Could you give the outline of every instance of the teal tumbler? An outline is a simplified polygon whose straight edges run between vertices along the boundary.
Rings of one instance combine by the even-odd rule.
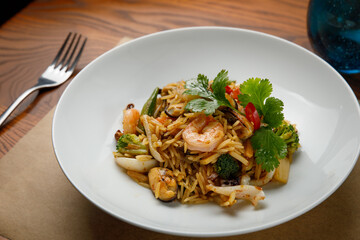
[[[339,73],[352,74],[360,73],[360,0],[311,0],[308,9],[307,24],[308,35],[313,48],[316,53],[334,67]]]

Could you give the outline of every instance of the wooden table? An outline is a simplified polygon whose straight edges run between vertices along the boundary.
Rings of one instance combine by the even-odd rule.
[[[4,111],[18,95],[31,86],[36,83],[37,79],[51,61],[68,32],[78,32],[88,37],[88,43],[77,68],[78,71],[98,56],[116,45],[121,38],[126,37],[134,38],[159,31],[183,27],[198,26],[225,26],[242,28],[260,31],[284,38],[312,51],[307,35],[306,26],[306,19],[308,0],[224,0],[220,1],[206,0],[199,0],[195,1],[187,0],[172,1],[166,0],[77,0],[73,1],[61,0],[38,0],[33,2],[0,27],[0,112]],[[36,98],[30,97],[6,126],[0,129],[0,159],[57,104],[59,98],[69,82],[53,90],[41,91]],[[357,97],[360,98],[360,76],[344,76],[354,91]]]
[[[159,31],[176,28],[194,26],[228,26],[255,30],[260,31],[284,38],[311,50],[311,46],[307,36],[306,25],[306,19],[308,0],[292,0],[212,1],[208,0],[186,1],[151,0],[144,1],[86,0],[69,1],[61,0],[43,1],[39,0],[32,3],[0,27],[0,112],[4,111],[13,101],[20,94],[29,87],[36,83],[37,79],[51,61],[67,33],[71,31],[78,32],[87,36],[89,40],[77,69],[79,70],[102,53],[114,47],[123,36],[134,38]],[[32,97],[19,108],[18,115],[14,118],[4,127],[0,129],[0,159],[55,105],[67,85],[67,83],[58,88],[39,92],[37,98]],[[360,77],[344,76],[359,99],[360,96]]]

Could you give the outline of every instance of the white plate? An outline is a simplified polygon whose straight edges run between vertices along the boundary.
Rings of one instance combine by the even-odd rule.
[[[211,27],[179,29],[152,34],[121,45],[100,56],[80,72],[67,88],[60,100],[54,116],[53,127],[53,144],[60,166],[73,185],[92,202],[105,211],[125,221],[150,230],[176,235],[195,236],[223,236],[247,233],[271,227],[288,221],[308,211],[322,202],[340,186],[351,171],[359,155],[360,137],[360,123],[359,105],[351,89],[340,75],[324,61],[310,52],[288,41],[262,33],[242,29]],[[289,183],[283,186],[272,184],[264,188],[266,199],[255,208],[246,202],[242,202],[230,208],[222,208],[214,204],[192,205],[182,205],[178,203],[165,204],[155,199],[151,191],[136,184],[113,162],[112,152],[115,148],[114,132],[121,126],[121,112],[128,103],[134,103],[139,110],[156,86],[162,87],[168,83],[191,78],[202,72],[212,79],[222,69],[228,69],[230,78],[240,82],[252,77],[269,78],[274,88],[274,95],[284,101],[285,105],[284,113],[286,118],[297,125],[300,133],[301,149],[295,156],[291,169]]]

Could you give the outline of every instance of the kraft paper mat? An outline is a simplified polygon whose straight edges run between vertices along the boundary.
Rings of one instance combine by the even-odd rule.
[[[0,160],[0,234],[12,240],[33,240],[64,239],[68,240],[97,239],[193,239],[189,238],[172,236],[153,232],[139,228],[119,220],[102,211],[91,203],[76,190],[66,178],[59,166],[53,151],[51,139],[51,127],[54,108]],[[359,239],[360,233],[360,165],[357,163],[351,174],[342,186],[327,200],[309,212],[291,221],[270,229],[244,235],[228,237],[223,239],[242,239],[246,240],[255,239],[279,240],[286,239]]]
[[[53,151],[51,136],[51,127],[54,108],[0,160],[0,235],[13,240],[39,240],[126,239],[200,239],[174,236],[153,232],[139,228],[117,219],[104,212],[90,202],[77,191],[67,179],[59,166]],[[351,174],[341,187],[331,196],[321,204],[302,216],[288,222],[272,228],[239,236],[234,236],[216,239],[239,239],[248,240],[263,239],[270,240],[301,239],[360,239],[360,164],[357,163]]]

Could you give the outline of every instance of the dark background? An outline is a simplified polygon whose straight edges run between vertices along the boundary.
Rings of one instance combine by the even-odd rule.
[[[0,8],[0,25],[2,25],[4,23],[19,11],[30,3],[33,0],[14,0],[10,1],[6,1],[6,4],[3,4],[3,7]]]

